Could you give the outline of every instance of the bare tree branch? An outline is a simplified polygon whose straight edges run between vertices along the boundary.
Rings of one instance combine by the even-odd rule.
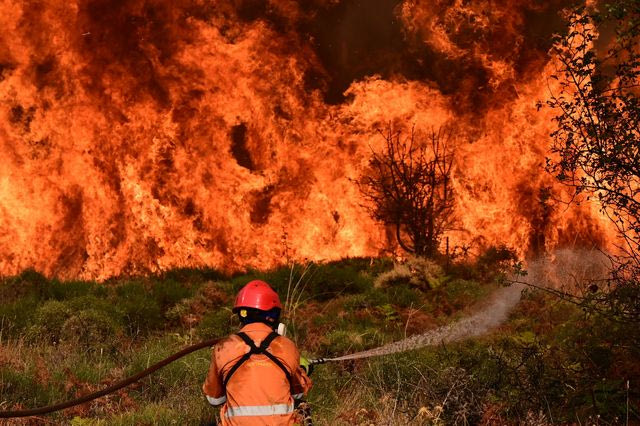
[[[372,151],[367,172],[361,176],[357,183],[362,194],[369,203],[368,207],[372,218],[394,227],[398,244],[406,251],[420,255],[434,256],[437,252],[442,234],[451,228],[453,223],[454,197],[450,176],[453,164],[453,155],[449,145],[451,133],[448,129],[431,130],[425,140],[419,139],[414,127],[406,138],[398,131],[394,131],[390,125],[385,131],[378,131],[385,141],[384,147],[380,152]]]

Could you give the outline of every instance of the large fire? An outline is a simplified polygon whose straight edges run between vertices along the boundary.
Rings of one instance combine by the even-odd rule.
[[[551,33],[564,30],[559,11],[567,1],[504,0],[500,1],[294,0],[74,0],[22,1],[0,0],[0,275],[15,274],[30,266],[49,275],[103,279],[120,274],[153,272],[175,267],[210,266],[229,270],[272,266],[290,259],[325,259],[378,254],[393,246],[383,226],[370,220],[353,179],[359,177],[371,150],[381,143],[377,130],[390,124],[400,129],[452,126],[456,135],[455,185],[460,228],[449,235],[451,246],[506,244],[525,254],[562,246],[604,244],[607,230],[595,204],[568,207],[555,201],[564,192],[543,169],[554,112],[535,108],[552,91]]]

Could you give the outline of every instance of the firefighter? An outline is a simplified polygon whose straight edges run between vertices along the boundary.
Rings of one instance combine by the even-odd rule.
[[[277,293],[264,281],[254,280],[245,285],[237,295],[233,310],[238,316],[242,325],[240,332],[228,337],[213,348],[211,363],[203,388],[207,400],[214,406],[222,405],[220,412],[221,424],[238,426],[247,425],[286,425],[307,424],[300,412],[294,409],[294,403],[301,400],[311,387],[311,381],[306,373],[310,373],[307,360],[300,357],[299,351],[291,340],[274,332],[278,326],[281,309],[281,304]]]

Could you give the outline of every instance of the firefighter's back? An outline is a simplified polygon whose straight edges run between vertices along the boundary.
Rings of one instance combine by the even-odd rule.
[[[241,332],[259,347],[268,338],[272,339],[267,350],[272,356],[256,353],[243,360],[251,349],[250,345],[238,335],[233,335],[217,346],[215,353],[215,360],[224,382],[227,400],[220,414],[223,425],[235,425],[239,426],[250,425],[287,425],[294,424],[298,421],[294,410],[291,377],[298,367],[299,355],[294,343],[282,336],[271,336],[273,331],[263,323],[252,323],[242,328]]]

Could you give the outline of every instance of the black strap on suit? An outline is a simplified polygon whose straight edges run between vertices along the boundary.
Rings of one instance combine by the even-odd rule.
[[[250,348],[250,351],[242,356],[230,369],[224,378],[223,385],[226,394],[226,388],[229,381],[238,368],[248,360],[249,360],[252,355],[257,354],[265,355],[283,371],[289,383],[291,393],[294,394],[291,374],[282,361],[267,350],[270,345],[279,335],[278,333],[272,331],[261,343],[260,346],[256,346],[254,341],[249,336],[243,332],[236,333]]]

